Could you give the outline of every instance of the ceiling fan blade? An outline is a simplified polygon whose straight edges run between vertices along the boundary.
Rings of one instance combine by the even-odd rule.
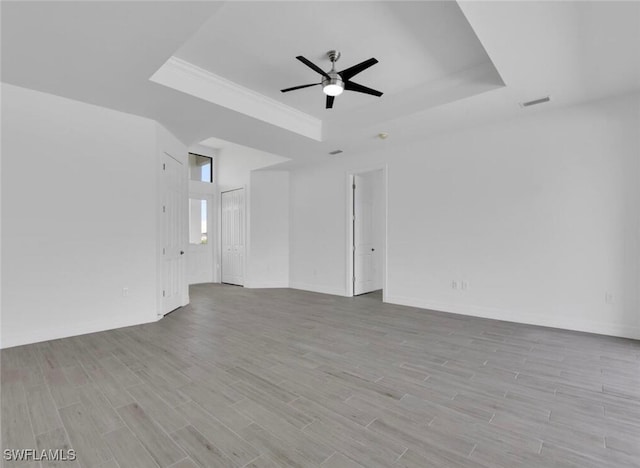
[[[297,56],[296,59],[297,59],[306,65],[313,70],[325,77],[329,79],[330,79],[329,75],[324,71],[316,65],[304,57],[302,56]]]
[[[380,97],[384,94],[381,92],[353,82],[351,81],[346,81],[344,89],[346,90],[358,92],[372,95]]]
[[[322,83],[315,83],[313,84],[309,84],[297,86],[289,88],[283,89],[280,91],[283,93],[291,91],[305,88],[319,85]]]
[[[372,66],[379,62],[376,58],[371,58],[358,64],[341,71],[339,73],[343,80],[348,80],[359,73]]]
[[[327,96],[326,101],[326,109],[331,109],[333,106],[334,101],[335,97],[333,96]]]

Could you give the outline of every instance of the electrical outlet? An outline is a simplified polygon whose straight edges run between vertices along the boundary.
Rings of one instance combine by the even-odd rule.
[[[125,297],[129,297],[129,289],[125,287],[125,288],[122,289],[122,296]]]
[[[462,291],[463,290],[467,290],[468,288],[468,281],[464,280],[463,279],[460,283]]]
[[[452,289],[457,290],[459,286],[457,280],[452,280],[452,281],[451,285]]]
[[[608,292],[606,292],[605,295],[605,303],[608,304],[613,304],[614,302],[614,297],[612,293]]]

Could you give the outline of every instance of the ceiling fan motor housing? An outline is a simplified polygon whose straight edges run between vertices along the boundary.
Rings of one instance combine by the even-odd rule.
[[[341,55],[339,51],[333,50],[327,51],[327,55],[330,60],[332,64],[331,70],[327,72],[328,78],[326,77],[323,78],[322,83],[323,89],[328,90],[334,90],[326,94],[332,95],[336,95],[341,93],[344,88],[344,83],[342,78],[339,73],[335,69],[335,64],[339,59]],[[333,86],[330,88],[325,88],[328,86]],[[339,87],[340,89],[335,88],[335,86]]]

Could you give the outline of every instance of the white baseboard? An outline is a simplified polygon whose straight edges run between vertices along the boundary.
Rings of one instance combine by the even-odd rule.
[[[322,285],[311,284],[295,282],[288,285],[292,289],[296,289],[326,294],[342,296],[348,296],[345,292],[344,288]]]
[[[252,289],[269,288],[289,288],[289,284],[288,281],[267,281],[265,282],[261,281],[256,282],[249,282],[245,283],[244,287]]]
[[[83,323],[76,323],[72,324],[68,323],[61,327],[36,330],[30,330],[26,332],[12,333],[3,331],[0,343],[0,349],[2,349],[29,344],[80,335],[137,325],[154,322],[162,318],[157,316],[154,310],[151,320],[133,321],[125,319],[115,320],[102,320]]]
[[[627,338],[640,339],[640,327],[624,324],[586,320],[578,320],[574,318],[554,317],[528,313],[522,313],[509,310],[462,304],[440,303],[412,297],[396,296],[387,295],[384,301],[389,303],[437,311],[497,320],[534,325],[555,328]]]

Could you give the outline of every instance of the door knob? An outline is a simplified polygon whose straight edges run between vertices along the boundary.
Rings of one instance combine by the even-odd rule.
[[[375,251],[375,248],[371,248],[371,251]]]
[[[180,253],[180,255],[184,255],[184,251],[181,250]]]

